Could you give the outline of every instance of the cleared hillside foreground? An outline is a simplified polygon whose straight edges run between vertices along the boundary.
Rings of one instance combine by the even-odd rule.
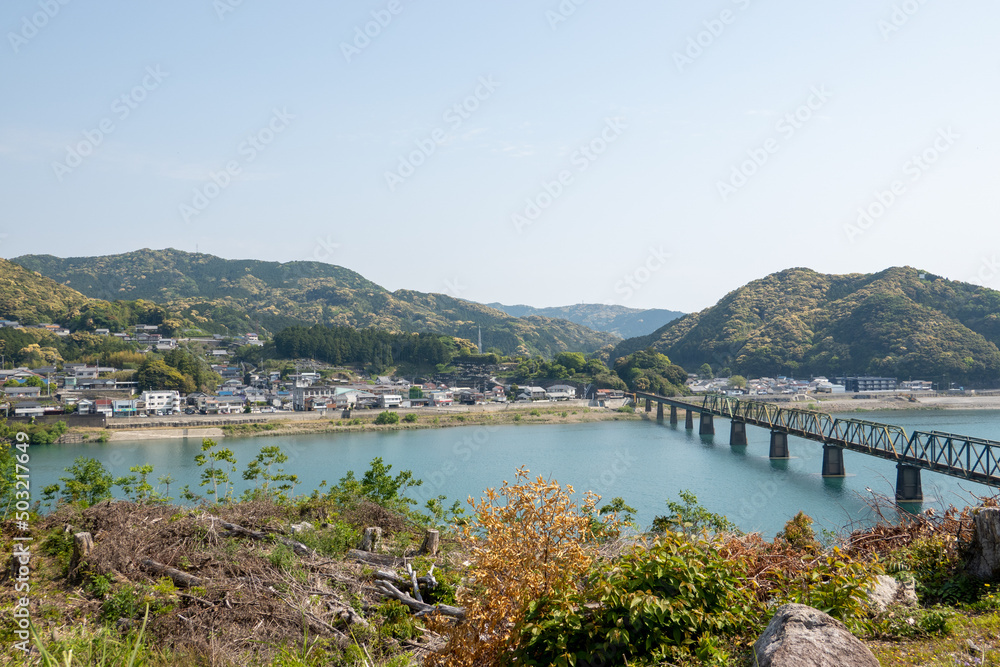
[[[650,335],[624,341],[615,348],[612,359],[651,346],[685,368],[695,369],[707,362],[717,374],[736,373],[747,377],[869,375],[933,381],[942,385],[995,386],[1000,376],[1000,292],[971,284],[947,280],[908,266],[870,274],[825,275],[805,268],[789,269],[754,281],[731,292],[713,306],[673,321]]]
[[[229,260],[209,255],[179,251],[145,249],[124,254],[95,257],[59,258],[48,255],[25,255],[11,261],[30,270],[59,284],[44,283],[64,301],[85,302],[95,299],[104,302],[121,300],[157,304],[169,329],[196,327],[208,333],[243,333],[251,331],[270,335],[290,326],[317,324],[363,328],[375,327],[392,331],[437,333],[477,341],[481,329],[484,348],[495,348],[506,354],[551,356],[560,351],[592,352],[621,340],[617,335],[593,330],[567,320],[535,316],[517,318],[490,307],[450,296],[406,290],[389,291],[348,269],[316,261],[279,263],[253,260]],[[62,321],[59,303],[39,309],[36,317]],[[13,274],[13,264],[0,263],[0,286],[4,271],[12,277],[6,283],[15,286],[29,276]],[[32,313],[22,307],[20,316],[30,323]]]
[[[364,475],[347,474],[336,484],[293,498],[294,481],[265,447],[252,474],[257,486],[242,499],[232,498],[226,450],[206,440],[202,465],[206,483],[191,491],[207,495],[196,507],[171,505],[152,484],[153,471],[143,470],[124,482],[130,500],[106,500],[110,484],[124,484],[80,460],[57,494],[63,499],[56,511],[31,516],[30,608],[35,664],[56,665],[524,665],[755,665],[751,646],[780,602],[795,601],[821,609],[840,619],[875,651],[884,665],[997,664],[993,651],[1000,604],[989,585],[965,575],[963,546],[971,540],[972,522],[967,512],[912,516],[838,537],[835,546],[819,544],[805,515],[796,516],[772,542],[738,532],[683,491],[643,536],[628,526],[629,508],[623,499],[572,498],[570,488],[520,469],[507,483],[486,492],[466,514],[458,506],[415,508],[404,498],[417,480],[375,458]],[[921,605],[874,610],[866,592],[875,575],[888,571],[915,584]],[[1,587],[3,655],[18,657],[13,609],[20,601],[12,586]],[[5,550],[23,533],[9,517],[2,523]],[[367,528],[380,528],[381,538],[369,552],[357,551]],[[416,601],[411,577],[417,577],[422,603]],[[427,530],[440,531],[436,549]]]

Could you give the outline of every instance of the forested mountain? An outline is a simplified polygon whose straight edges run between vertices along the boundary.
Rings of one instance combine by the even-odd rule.
[[[562,350],[594,351],[620,338],[564,320],[536,317],[520,319],[487,306],[442,295],[402,290],[393,293],[345,268],[319,262],[295,262],[285,263],[227,259],[176,250],[145,250],[99,257],[59,258],[47,255],[27,255],[11,260],[95,299],[142,299],[161,303],[173,321],[191,322],[211,333],[240,333],[251,330],[273,334],[289,326],[319,324],[364,328],[376,327],[390,331],[437,333],[476,340],[481,327],[484,347],[494,347],[506,354],[542,354],[548,357]]]
[[[1000,292],[931,275],[910,267],[897,267],[873,274],[826,275],[804,268],[790,269],[756,280],[730,293],[713,306],[671,322],[650,335],[626,340],[615,348],[612,359],[649,347],[667,355],[672,361],[692,370],[707,362],[716,372],[728,370],[745,376],[870,374],[971,384],[995,384],[1000,377]]]
[[[26,269],[19,265],[0,258],[0,317],[30,324],[39,323],[49,323],[78,315],[90,299],[76,291]]]
[[[507,305],[491,302],[488,306],[495,308],[515,317],[536,316],[566,319],[594,330],[607,332],[626,338],[647,335],[669,322],[684,315],[682,312],[662,309],[649,309],[645,310],[616,305],[592,304],[580,304],[559,307],[537,308],[525,305]]]

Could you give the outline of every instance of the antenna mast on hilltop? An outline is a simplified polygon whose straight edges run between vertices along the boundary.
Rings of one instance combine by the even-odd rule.
[[[483,350],[482,337],[481,327],[479,327],[478,332],[478,348],[479,354],[483,354]]]

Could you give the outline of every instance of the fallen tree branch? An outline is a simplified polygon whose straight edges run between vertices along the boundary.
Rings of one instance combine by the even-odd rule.
[[[439,604],[435,605],[419,602],[410,596],[404,593],[386,581],[378,579],[375,583],[375,587],[379,593],[386,597],[398,600],[415,612],[421,615],[436,613],[460,619],[464,619],[466,611],[462,608]]]
[[[178,587],[187,587],[204,586],[207,582],[205,579],[192,575],[149,558],[142,562],[144,566],[157,574],[169,577]]]
[[[401,590],[408,590],[412,588],[412,583],[408,580],[390,571],[384,570],[377,570],[374,575],[374,579],[388,581]],[[431,573],[426,576],[416,578],[418,583],[423,589],[431,590],[437,587],[438,583]]]
[[[407,571],[410,576],[410,580],[412,592],[412,595],[417,602],[423,603],[423,599],[419,589],[418,579],[416,573],[412,568],[411,564],[407,563],[406,568]]]
[[[276,541],[289,547],[297,554],[301,556],[317,556],[316,552],[304,544],[296,540],[291,539],[279,534],[251,530],[241,526],[227,522],[221,518],[210,515],[205,516],[213,522],[218,522],[220,526],[232,534],[248,537],[252,539],[264,541]]]

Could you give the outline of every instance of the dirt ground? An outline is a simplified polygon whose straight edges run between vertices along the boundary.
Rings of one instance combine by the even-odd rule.
[[[987,410],[1000,410],[1000,396],[914,396],[913,402],[905,395],[860,399],[839,396],[820,398],[811,395],[804,401],[797,401],[792,404],[799,407],[809,403],[814,403],[826,412],[848,412],[860,409],[867,410],[936,409]]]

